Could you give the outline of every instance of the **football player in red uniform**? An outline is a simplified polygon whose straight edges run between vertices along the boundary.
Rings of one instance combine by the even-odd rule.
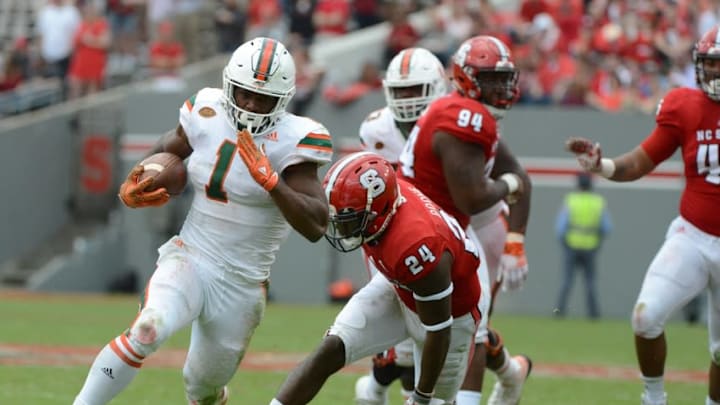
[[[612,159],[602,157],[600,145],[583,138],[569,138],[566,147],[575,154],[582,168],[616,182],[634,181],[648,174],[659,164],[669,158],[680,147],[684,164],[685,187],[680,200],[679,215],[670,224],[664,243],[648,268],[632,315],[636,352],[644,385],[641,401],[644,405],[667,404],[667,395],[664,390],[663,375],[667,349],[664,327],[670,315],[706,289],[710,290],[708,324],[711,359],[709,371],[709,392],[705,404],[720,404],[720,285],[716,282],[720,274],[720,173],[720,45],[720,30],[716,27],[703,35],[696,45],[693,53],[698,89],[680,88],[671,90],[659,104],[656,116],[656,127],[641,144],[630,151]]]
[[[531,181],[505,143],[499,139],[498,122],[518,97],[518,74],[506,45],[493,36],[477,36],[467,40],[458,48],[451,61],[453,83],[456,91],[434,101],[416,123],[400,156],[400,177],[409,181],[445,210],[457,218],[462,227],[470,234],[496,219],[502,210],[504,200],[513,204],[508,217],[508,237],[498,269],[507,289],[518,288],[526,278],[527,268],[524,250],[524,235],[529,213]],[[519,401],[524,382],[531,369],[530,359],[525,356],[509,357],[497,333],[489,333],[485,324],[481,324],[470,369],[457,399],[458,404],[480,404],[487,352],[493,353],[487,366],[495,370],[499,378],[488,403],[492,405],[515,405]],[[481,274],[480,278],[486,290],[490,290],[488,276]],[[487,322],[488,316],[484,316],[483,323]],[[498,241],[482,241],[487,244]]]
[[[332,166],[324,179],[324,188],[330,204],[330,222],[326,237],[334,248],[347,253],[361,247],[379,271],[344,307],[318,348],[292,372],[270,405],[296,405],[310,403],[329,376],[348,364],[386,349],[408,338],[412,338],[415,344],[416,387],[405,405],[453,404],[464,377],[480,315],[478,305],[481,292],[477,268],[482,266],[477,245],[465,233],[455,218],[443,211],[415,187],[397,178],[392,166],[382,156],[369,152],[359,152],[344,157]]]

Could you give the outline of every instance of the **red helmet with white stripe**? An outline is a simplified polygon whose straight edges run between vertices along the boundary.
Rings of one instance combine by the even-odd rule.
[[[715,26],[701,37],[696,44],[693,51],[693,59],[696,71],[696,80],[697,84],[709,98],[716,101],[720,101],[720,28]]]
[[[329,203],[330,217],[325,236],[332,246],[338,250],[346,252],[359,248],[362,244],[370,242],[379,237],[386,228],[402,200],[395,172],[389,162],[379,155],[369,152],[357,152],[340,159],[328,171],[322,184]]]
[[[453,82],[458,91],[465,96],[480,101],[488,107],[493,115],[499,118],[509,109],[519,96],[518,80],[519,74],[514,64],[508,47],[500,40],[492,36],[475,36],[462,43],[452,58],[452,68]]]

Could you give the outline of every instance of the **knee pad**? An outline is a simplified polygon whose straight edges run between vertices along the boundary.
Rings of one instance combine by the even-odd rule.
[[[150,308],[142,309],[140,314],[129,330],[128,338],[134,349],[142,356],[147,356],[157,350],[162,342],[167,338],[167,334],[163,329],[163,318],[160,313]]]
[[[501,335],[495,330],[491,328],[488,328],[487,338],[485,342],[486,350],[486,358],[492,358],[496,357],[502,352],[504,347],[504,343]]]
[[[664,327],[664,322],[661,315],[655,311],[644,302],[638,302],[634,307],[631,321],[633,330],[636,335],[648,339],[654,339],[662,334]]]

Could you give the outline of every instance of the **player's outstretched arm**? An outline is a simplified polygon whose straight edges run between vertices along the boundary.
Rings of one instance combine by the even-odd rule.
[[[437,266],[424,277],[408,285],[413,292],[417,313],[426,331],[426,338],[422,356],[422,365],[419,371],[418,382],[416,386],[417,401],[412,403],[422,404],[424,399],[431,398],[437,380],[444,365],[450,343],[451,328],[453,320],[451,312],[451,296],[453,288],[451,280],[451,271],[453,259],[450,253],[446,251],[442,255]]]
[[[503,173],[512,173],[518,176],[522,183],[520,189],[523,191],[517,195],[514,202],[510,207],[510,214],[508,224],[510,232],[525,234],[527,225],[529,218],[532,185],[530,177],[504,141],[500,140],[498,144],[495,163],[491,177],[497,180]]]
[[[572,137],[567,140],[565,146],[568,151],[575,154],[579,164],[584,170],[598,174],[610,180],[620,182],[627,182],[636,180],[644,176],[652,171],[656,165],[641,146],[637,146],[632,150],[618,157],[611,159],[602,157],[602,150],[599,143],[594,143],[587,139],[579,137]]]
[[[485,174],[485,156],[483,148],[480,144],[465,142],[456,137],[444,132],[437,132],[433,138],[433,149],[441,161],[444,175],[453,201],[459,210],[468,215],[473,215],[489,208],[510,194],[522,194],[522,182],[517,175],[510,173],[503,174],[498,181],[489,180]]]
[[[508,233],[497,273],[504,291],[511,291],[521,289],[528,275],[529,269],[524,247],[524,237],[529,217],[532,184],[526,171],[520,164],[504,141],[500,140],[497,148],[495,165],[491,177],[496,178],[503,173],[515,173],[523,182],[522,187],[523,191],[509,208],[508,225]]]

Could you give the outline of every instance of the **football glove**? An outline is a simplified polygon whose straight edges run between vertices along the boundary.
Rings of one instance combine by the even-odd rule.
[[[602,170],[601,164],[602,154],[601,148],[599,143],[594,143],[588,139],[577,137],[571,137],[566,142],[566,149],[575,154],[578,162],[583,169],[590,172],[597,173]]]
[[[119,192],[119,197],[124,204],[131,208],[139,208],[153,206],[161,206],[168,202],[171,197],[165,188],[161,188],[151,191],[145,191],[153,183],[154,179],[150,177],[138,182],[140,176],[144,170],[143,166],[137,164],[128,175],[125,181],[121,186]]]
[[[264,146],[260,149],[255,143],[252,136],[248,130],[244,129],[237,134],[237,139],[238,153],[246,165],[253,179],[267,191],[271,191],[277,184],[279,180],[278,174],[272,167],[268,158],[265,153]]]
[[[523,285],[528,273],[528,265],[524,249],[524,235],[517,233],[509,233],[499,263],[498,277],[501,278],[501,284],[503,291],[513,291],[521,288]]]

